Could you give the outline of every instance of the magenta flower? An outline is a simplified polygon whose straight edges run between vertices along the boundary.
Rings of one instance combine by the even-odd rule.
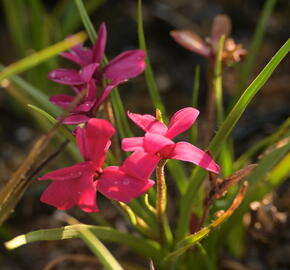
[[[197,110],[189,107],[180,110],[174,114],[168,127],[151,115],[144,115],[129,113],[128,117],[146,132],[144,137],[125,138],[122,142],[122,149],[125,151],[134,151],[148,154],[144,160],[149,160],[156,165],[160,159],[175,159],[190,162],[199,166],[211,172],[218,173],[220,169],[213,159],[205,152],[189,143],[183,142],[174,143],[172,140],[175,136],[191,127],[200,112]]]
[[[109,198],[113,200],[121,201],[127,203],[146,192],[155,182],[148,179],[153,170],[151,166],[145,167],[141,165],[143,157],[142,154],[136,153],[127,158],[122,166],[109,166],[102,170],[106,155],[111,143],[110,139],[115,131],[111,124],[107,121],[102,119],[90,119],[85,128],[77,128],[76,133],[77,144],[85,162],[51,172],[39,178],[39,180],[53,180],[41,197],[41,201],[45,203],[53,206],[60,210],[66,210],[71,208],[77,204],[83,211],[90,212],[94,212],[99,210],[96,203],[96,192],[98,191]]]
[[[102,65],[107,38],[107,32],[105,24],[102,24],[99,30],[98,37],[92,49],[82,47],[82,45],[78,45],[69,51],[61,54],[63,57],[72,61],[80,66],[80,70],[74,69],[57,69],[50,72],[48,76],[53,81],[62,84],[72,86],[75,92],[78,93],[83,90],[88,91],[85,97],[76,109],[64,121],[65,124],[76,124],[85,122],[96,115],[95,113],[99,106],[103,103],[114,87],[128,80],[137,76],[145,70],[145,52],[142,50],[130,50],[122,53],[113,59],[105,66]],[[50,100],[52,103],[62,108],[66,108],[70,104],[73,99],[71,95],[54,95]],[[104,88],[105,83],[109,83],[105,86]]]

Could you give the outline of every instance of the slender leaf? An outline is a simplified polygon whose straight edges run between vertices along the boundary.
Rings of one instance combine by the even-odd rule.
[[[149,92],[152,101],[153,101],[155,108],[158,108],[161,112],[164,118],[166,118],[166,112],[165,107],[161,99],[153,73],[150,62],[148,56],[146,58],[146,62],[145,77]],[[139,44],[140,48],[147,52],[144,31],[143,27],[142,10],[142,0],[138,0],[138,32]]]
[[[30,104],[26,105],[33,110],[39,113],[40,114],[45,118],[53,125],[57,123],[57,120],[52,116],[43,110],[36,106]],[[62,125],[59,129],[68,140],[72,142],[75,142],[75,138],[69,130],[63,126]]]
[[[43,62],[56,55],[57,55],[63,51],[67,50],[82,42],[86,39],[86,35],[84,32],[80,32],[80,33],[73,35],[66,39],[49,47],[42,50],[24,58],[15,63],[14,63],[7,67],[1,72],[0,73],[0,81],[12,75],[14,75],[27,70]]]
[[[19,92],[24,92],[31,100],[36,102],[37,104],[38,105],[42,107],[54,116],[60,115],[61,114],[61,110],[57,107],[51,103],[49,101],[49,97],[38,89],[20,77],[16,75],[12,75],[9,79],[10,80],[19,88],[20,88]],[[1,64],[0,66],[0,70],[3,70],[3,66]]]
[[[237,98],[240,96],[243,91],[245,87],[250,74],[251,74],[260,48],[263,41],[264,36],[266,28],[270,20],[271,15],[277,0],[265,0],[264,3],[263,9],[260,16],[259,15],[259,20],[255,30],[255,32],[253,36],[251,45],[247,59],[245,63],[242,68],[241,76],[239,84],[239,88],[237,92]]]
[[[77,7],[83,23],[87,32],[92,43],[93,43],[93,45],[97,38],[97,34],[93,25],[88,15],[82,0],[75,0],[76,5]]]
[[[194,80],[192,96],[192,107],[197,108],[198,106],[198,99],[200,84],[200,67],[198,64],[195,69]],[[197,142],[198,132],[198,126],[196,122],[193,126],[192,125],[190,136],[191,134],[191,143],[194,144]]]
[[[136,252],[145,256],[155,259],[159,258],[160,254],[160,247],[158,243],[154,241],[144,239],[133,235],[128,233],[120,232],[114,229],[106,227],[81,224],[73,225],[58,228],[44,230],[40,230],[21,235],[5,243],[6,248],[10,249],[14,249],[26,244],[33,242],[40,241],[60,240],[80,237],[80,232],[84,229],[88,229],[97,237],[102,240],[126,245]]]

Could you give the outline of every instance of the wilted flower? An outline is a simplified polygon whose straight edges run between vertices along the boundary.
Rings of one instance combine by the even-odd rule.
[[[201,37],[190,30],[176,30],[169,32],[175,41],[185,48],[208,58],[214,60],[216,56],[218,49],[218,44],[220,39],[224,34],[225,38],[225,41],[222,55],[223,63],[227,65],[231,64],[233,62],[238,62],[246,56],[247,52],[241,44],[236,44],[232,38],[229,38],[231,31],[231,20],[228,16],[224,15],[217,15],[214,19],[211,30],[211,36],[203,40]]]
[[[107,38],[107,32],[105,24],[102,24],[99,30],[98,37],[92,49],[85,48],[81,45],[76,46],[68,52],[65,52],[60,55],[74,62],[80,66],[80,70],[74,69],[57,69],[50,72],[48,76],[54,82],[71,86],[76,93],[80,93],[82,91],[87,91],[86,95],[77,108],[65,119],[63,123],[68,124],[76,124],[85,122],[93,117],[98,107],[103,103],[114,87],[126,81],[139,75],[145,68],[145,52],[142,50],[130,50],[122,53],[113,59],[106,65],[102,65]],[[73,96],[61,94],[51,97],[50,101],[61,108],[65,108],[70,104],[73,99]]]
[[[211,172],[218,173],[220,169],[219,167],[209,155],[200,149],[187,142],[182,142],[174,143],[172,140],[175,136],[191,127],[195,121],[199,113],[199,111],[193,108],[188,107],[180,110],[174,114],[168,127],[153,116],[147,114],[143,115],[130,113],[128,115],[131,120],[146,132],[144,137],[125,138],[122,142],[122,149],[125,151],[135,151],[147,154],[146,159],[144,156],[144,164],[147,159],[156,164],[162,159],[173,159],[191,162]]]
[[[96,200],[96,192],[98,191],[111,199],[127,203],[146,192],[155,182],[148,179],[154,168],[151,166],[147,168],[141,165],[142,157],[138,154],[134,154],[127,158],[122,166],[110,166],[103,169],[106,155],[111,143],[110,139],[113,135],[115,131],[111,124],[107,121],[102,119],[90,119],[85,128],[77,128],[76,133],[76,138],[78,147],[83,157],[84,162],[76,164],[70,167],[63,168],[49,173],[39,178],[39,180],[54,180],[41,196],[41,201],[55,207],[60,210],[66,210],[77,204],[83,211],[90,212],[98,211]]]

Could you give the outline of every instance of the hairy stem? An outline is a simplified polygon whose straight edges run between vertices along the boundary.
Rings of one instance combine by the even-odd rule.
[[[157,184],[157,191],[156,210],[157,222],[158,222],[160,233],[160,237],[162,242],[166,242],[167,244],[171,244],[172,242],[172,234],[168,221],[166,214],[167,195],[166,178],[165,180],[164,168],[167,161],[166,159],[162,159],[157,166],[156,172]]]

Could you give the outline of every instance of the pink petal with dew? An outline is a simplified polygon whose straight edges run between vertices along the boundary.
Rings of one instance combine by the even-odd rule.
[[[93,48],[93,56],[94,62],[99,63],[101,63],[102,60],[104,55],[107,39],[107,32],[106,25],[103,23],[102,23],[99,29],[98,36]]]
[[[142,50],[129,50],[131,51],[126,51],[122,53],[109,62],[109,64],[105,67],[104,72],[106,78],[113,81],[118,80],[122,80],[124,81],[133,78],[137,76],[143,72],[146,66],[145,61],[145,52]]]
[[[210,56],[210,49],[208,45],[196,34],[189,30],[174,30],[176,31],[171,31],[170,34],[177,43],[183,47],[198,54],[208,57]]]
[[[62,181],[64,182],[55,182],[51,183],[43,193],[40,199],[40,201],[49,205],[53,206],[58,209],[61,210],[67,210],[71,208],[75,205],[75,202],[70,189],[71,184],[67,181]]]
[[[77,70],[67,69],[58,69],[51,71],[48,75],[49,79],[57,83],[68,85],[77,85],[82,84],[84,83],[82,79]]]
[[[68,116],[67,116],[62,123],[64,124],[73,125],[78,124],[85,123],[91,119],[91,118],[83,114],[72,114]]]
[[[84,48],[82,44],[79,44],[74,47],[68,52],[64,52],[60,54],[61,56],[78,64],[81,66],[85,66],[93,62],[92,54],[92,50],[87,48]]]
[[[219,173],[220,168],[210,156],[205,152],[189,143],[185,142],[180,142],[175,144],[175,147],[169,158],[178,160],[187,161],[195,164],[207,170],[215,173]]]
[[[136,114],[128,112],[127,114],[128,116],[132,121],[146,132],[149,132],[163,135],[166,134],[166,133],[168,129],[165,124],[164,124],[158,120],[153,116],[148,114],[143,115],[139,114]]]
[[[83,176],[83,175],[87,175],[93,172],[94,170],[92,164],[89,162],[82,162],[84,163],[79,163],[75,165],[68,167],[62,168],[46,174],[43,176],[38,178],[38,180],[46,180],[63,181],[74,180],[79,178]]]
[[[128,174],[137,178],[140,178],[145,179],[149,178],[160,160],[160,157],[159,157],[155,155],[149,154],[143,151],[137,151],[130,155],[123,163],[121,167],[123,171],[127,172]]]
[[[124,138],[122,141],[122,150],[125,151],[143,151],[144,149],[143,145],[144,141],[144,137],[134,137],[130,138]]]
[[[103,91],[96,104],[95,107],[98,108],[105,100],[114,88],[122,82],[121,80],[118,80],[111,82]]]
[[[94,64],[90,64],[82,68],[80,72],[79,73],[80,77],[81,75],[82,80],[84,83],[88,83],[92,78],[93,75],[95,71],[99,66],[99,64],[97,63],[92,63]]]
[[[97,189],[103,194],[107,197],[113,200],[120,201],[125,203],[129,203],[133,199],[140,196],[146,192],[150,188],[154,185],[154,181],[146,179],[137,178],[128,174],[121,169],[121,167],[113,166],[105,168],[103,173],[101,177],[97,182]]]
[[[96,204],[96,185],[93,181],[93,174],[89,175],[87,174],[82,177],[74,179],[71,181],[67,181],[55,182],[51,183],[42,195],[40,200],[45,203],[53,206],[60,210],[65,210],[69,209],[75,205],[78,205],[83,211],[88,212],[94,212],[98,211]]]
[[[151,154],[155,154],[161,150],[165,147],[170,145],[174,145],[174,142],[167,138],[162,135],[151,133],[146,133],[144,137],[144,151]]]
[[[193,108],[189,107],[180,110],[175,113],[171,119],[168,129],[167,134],[166,132],[165,136],[171,139],[175,137],[177,135],[183,132],[191,127],[197,118],[199,114],[199,111]]]
[[[103,165],[106,155],[110,145],[110,139],[116,131],[111,124],[107,120],[91,118],[88,122],[86,128],[79,128],[76,133],[77,144],[84,159],[87,160],[92,161],[96,170],[100,169]]]
[[[83,112],[85,113],[91,110],[94,105],[94,102],[90,101],[86,101],[84,102],[78,106],[77,105],[76,109],[73,111],[79,113]]]
[[[51,97],[50,97],[49,101],[55,105],[61,108],[66,109],[71,103],[74,99],[75,98],[69,95],[63,94],[59,94],[61,95],[55,95]]]

